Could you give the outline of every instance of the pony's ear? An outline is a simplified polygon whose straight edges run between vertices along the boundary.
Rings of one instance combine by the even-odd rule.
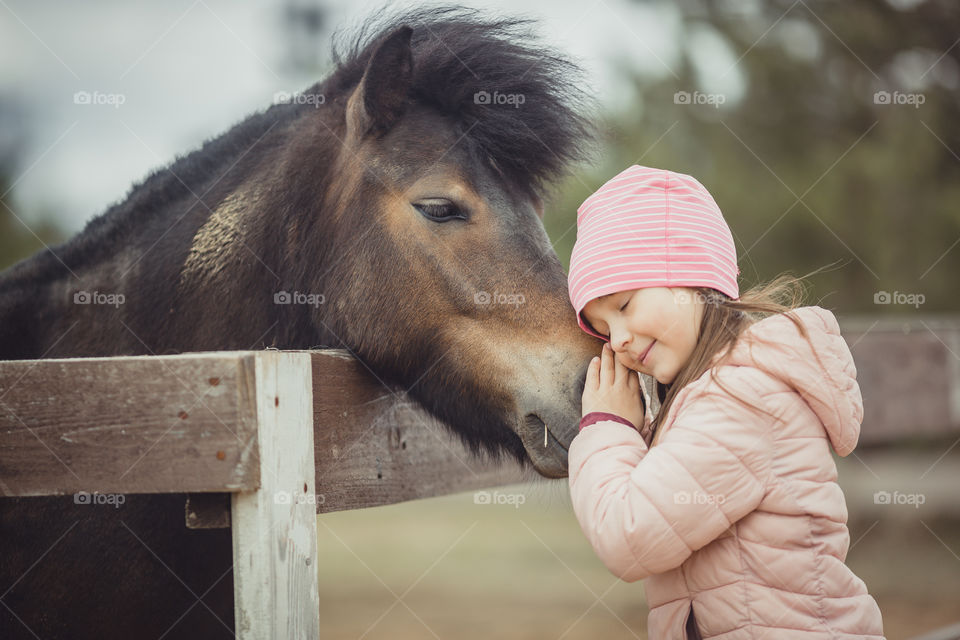
[[[346,116],[348,138],[355,142],[368,135],[379,136],[389,130],[402,115],[406,107],[411,83],[413,62],[410,44],[412,29],[408,26],[402,26],[383,39],[369,60],[363,76],[347,103]]]

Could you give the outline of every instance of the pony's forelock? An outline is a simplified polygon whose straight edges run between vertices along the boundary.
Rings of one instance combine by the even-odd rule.
[[[467,142],[515,187],[538,194],[565,175],[572,164],[587,159],[593,149],[595,133],[589,118],[593,105],[580,68],[552,48],[537,45],[532,20],[519,17],[488,17],[476,10],[457,6],[420,8],[373,17],[354,32],[336,34],[332,53],[337,68],[322,88],[336,93],[347,92],[358,84],[372,54],[384,37],[405,24],[413,29],[411,42],[414,64],[410,98],[454,119]]]

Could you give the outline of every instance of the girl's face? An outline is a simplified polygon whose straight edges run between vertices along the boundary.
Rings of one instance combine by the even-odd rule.
[[[689,359],[696,344],[703,315],[704,303],[696,289],[684,287],[650,287],[620,292],[596,298],[587,303],[582,312],[583,317],[596,332],[608,337],[612,348],[622,362],[629,368],[652,376],[663,384],[670,384]]]

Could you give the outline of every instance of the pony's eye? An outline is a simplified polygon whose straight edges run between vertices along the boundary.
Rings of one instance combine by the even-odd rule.
[[[467,220],[467,218],[459,208],[451,202],[443,200],[432,200],[423,202],[415,203],[413,205],[422,215],[430,220],[437,222],[446,222],[455,219]]]

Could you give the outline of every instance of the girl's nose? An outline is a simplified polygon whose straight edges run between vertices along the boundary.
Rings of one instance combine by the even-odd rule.
[[[613,331],[611,335],[610,343],[611,347],[615,352],[620,353],[624,352],[630,342],[630,336],[628,332],[622,331]]]

